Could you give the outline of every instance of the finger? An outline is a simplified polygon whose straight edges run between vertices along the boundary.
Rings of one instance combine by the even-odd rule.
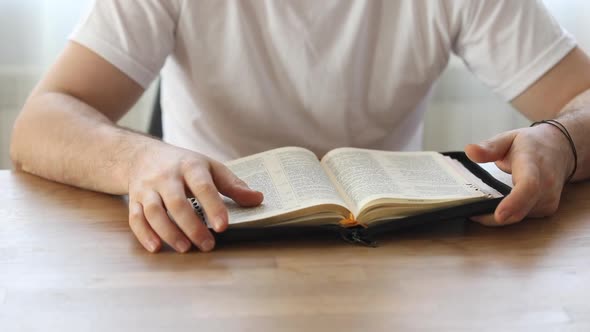
[[[179,182],[166,183],[164,188],[160,189],[160,194],[164,202],[165,206],[177,225],[188,238],[201,250],[206,252],[212,250],[215,245],[214,239],[207,227],[197,215],[192,206],[187,199],[185,193],[184,184]]]
[[[149,224],[156,233],[167,243],[177,251],[181,253],[187,252],[190,248],[191,244],[176,225],[169,218],[164,208],[163,203],[159,194],[153,191],[149,191],[143,195],[141,202],[144,208],[144,214]]]
[[[465,151],[468,157],[473,161],[478,163],[495,162],[499,168],[506,172],[511,173],[510,164],[504,161],[512,146],[512,143],[517,134],[517,131],[510,131],[508,132],[502,133],[490,139],[477,144],[470,144],[465,147]]]
[[[517,221],[516,221],[499,222],[494,214],[485,214],[487,215],[472,216],[468,218],[473,221],[481,224],[485,226],[494,227],[510,225],[511,224],[519,222]]]
[[[238,177],[228,168],[223,164],[213,161],[215,162],[211,162],[211,173],[215,184],[220,193],[232,199],[241,206],[248,207],[258,206],[263,202],[263,194],[260,192],[252,189],[242,180]]]
[[[493,214],[487,214],[485,215],[472,216],[468,218],[473,221],[481,224],[487,226],[497,226],[501,225],[495,220],[495,218]]]
[[[188,171],[185,175],[185,182],[192,193],[203,207],[207,220],[216,232],[222,232],[227,228],[228,220],[227,210],[219,193],[217,188],[213,182],[211,175],[207,169],[201,168],[195,168]]]
[[[514,161],[513,168],[513,178],[514,186],[509,195],[504,198],[498,206],[495,212],[496,219],[499,223],[506,224],[517,222],[523,219],[529,213],[539,200],[541,194],[539,188],[539,170],[535,163],[527,159],[527,157],[520,157]]]
[[[153,230],[148,223],[145,217],[143,210],[143,206],[139,203],[134,201],[130,201],[129,206],[129,224],[132,231],[135,235],[144,248],[150,252],[154,253],[159,251],[161,247],[161,240],[157,234]]]

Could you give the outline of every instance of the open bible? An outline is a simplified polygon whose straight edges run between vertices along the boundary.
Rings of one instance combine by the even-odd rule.
[[[473,173],[473,169],[488,174],[459,153],[463,158],[455,159],[437,152],[395,152],[350,148],[340,148],[332,150],[319,160],[313,152],[303,148],[285,147],[264,152],[225,163],[229,168],[252,188],[264,193],[264,201],[259,207],[243,208],[224,196],[229,215],[229,230],[308,227],[327,226],[348,229],[371,228],[434,212],[485,201],[494,201],[468,213],[485,213],[490,211],[507,192],[505,186],[500,186],[495,182],[491,183]]]

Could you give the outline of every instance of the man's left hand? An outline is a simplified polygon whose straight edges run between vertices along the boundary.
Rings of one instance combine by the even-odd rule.
[[[494,162],[501,170],[512,174],[513,188],[510,194],[506,196],[498,206],[493,215],[476,216],[470,219],[490,226],[509,225],[520,221],[527,217],[544,217],[554,214],[558,208],[563,187],[574,166],[574,158],[567,139],[558,129],[546,124],[542,124],[534,127],[524,128],[505,132],[478,144],[468,144],[464,150],[470,159],[477,163]]]

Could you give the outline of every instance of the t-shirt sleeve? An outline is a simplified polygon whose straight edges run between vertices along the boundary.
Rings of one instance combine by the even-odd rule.
[[[457,31],[453,46],[454,53],[461,57],[469,69],[485,84],[506,100],[511,100],[521,94],[561,60],[576,46],[576,42],[552,17],[540,0],[473,0],[457,1],[453,0],[457,25]]]
[[[180,9],[180,0],[168,0],[164,1],[152,0],[131,1],[127,0],[96,0],[89,10],[88,14],[83,18],[68,39],[88,48],[112,64],[131,78],[145,88],[156,78],[168,55],[173,51],[175,43],[175,31]]]

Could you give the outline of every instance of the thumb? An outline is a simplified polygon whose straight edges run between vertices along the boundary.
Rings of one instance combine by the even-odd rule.
[[[517,133],[516,131],[509,131],[495,136],[490,139],[477,144],[470,144],[465,147],[465,151],[468,157],[473,161],[479,163],[492,162],[504,159],[504,158],[510,149],[513,141]]]
[[[494,215],[492,214],[485,214],[487,215],[483,215],[473,216],[469,217],[470,220],[476,222],[486,226],[498,226],[502,225],[495,221]]]
[[[259,206],[263,200],[263,193],[252,189],[242,180],[234,174],[231,170],[221,163],[214,161],[210,161],[212,178],[215,184],[220,193],[232,199],[241,206],[248,207]]]

